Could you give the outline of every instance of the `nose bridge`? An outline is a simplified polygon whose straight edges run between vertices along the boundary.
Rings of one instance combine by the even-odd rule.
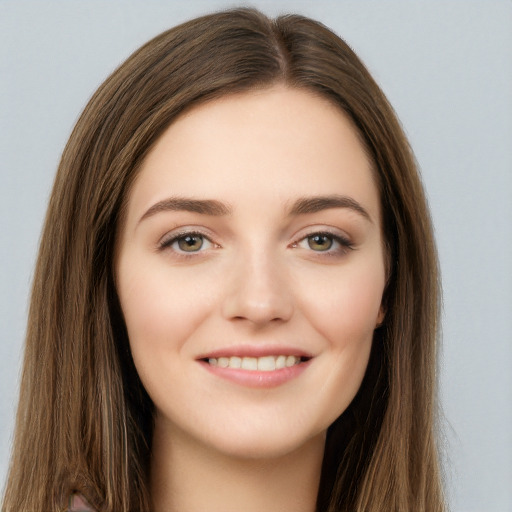
[[[227,294],[224,303],[224,315],[230,319],[245,319],[255,324],[261,324],[278,320],[287,321],[293,313],[293,301],[282,259],[276,250],[259,246],[261,247],[249,249],[238,256],[232,270]]]

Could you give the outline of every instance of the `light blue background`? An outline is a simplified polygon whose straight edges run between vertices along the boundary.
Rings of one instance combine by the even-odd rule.
[[[444,413],[446,478],[453,512],[512,512],[512,44],[512,1],[276,1],[256,0],[250,3],[268,13],[299,12],[321,20],[347,40],[371,70],[397,111],[418,158],[430,200],[438,241],[444,285],[443,347],[440,380]],[[28,1],[0,0],[0,387],[0,482],[6,475],[26,317],[28,295],[41,225],[58,159],[79,112],[100,82],[139,45],[163,30],[196,15],[237,4],[223,1]]]

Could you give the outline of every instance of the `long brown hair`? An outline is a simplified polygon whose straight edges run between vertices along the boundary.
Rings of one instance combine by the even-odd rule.
[[[436,512],[444,510],[436,440],[436,345],[439,309],[437,262],[429,214],[414,158],[395,114],[371,76],[347,44],[321,24],[301,16],[287,15],[271,20],[254,9],[237,9],[198,18],[165,32],[139,49],[104,82],[85,108],[64,151],[55,182],[44,227],[32,293],[13,453],[2,510],[12,512],[43,512],[63,510],[71,492],[79,491],[99,510],[148,512],[150,508],[147,481],[152,432],[152,404],[135,371],[113,281],[113,256],[116,235],[128,190],[145,156],[168,125],[185,109],[224,95],[284,83],[291,87],[305,88],[331,100],[352,120],[373,163],[381,200],[389,270],[385,298],[386,317],[383,325],[376,330],[368,368],[362,385],[352,404],[328,430],[317,510],[329,512],[395,511]]]

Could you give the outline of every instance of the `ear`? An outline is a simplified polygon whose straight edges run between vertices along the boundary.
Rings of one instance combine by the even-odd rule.
[[[381,304],[376,321],[375,329],[376,328],[378,328],[383,324],[385,317],[386,312],[383,304]]]

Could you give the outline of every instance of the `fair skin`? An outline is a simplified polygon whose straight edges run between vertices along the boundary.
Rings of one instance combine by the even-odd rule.
[[[163,134],[144,161],[130,194],[117,248],[116,273],[118,291],[137,371],[156,408],[150,484],[155,511],[199,512],[314,511],[327,428],[349,405],[361,383],[368,361],[374,329],[383,319],[381,301],[386,280],[379,199],[371,164],[350,122],[333,104],[311,93],[280,86],[229,96],[197,106],[178,118]]]

